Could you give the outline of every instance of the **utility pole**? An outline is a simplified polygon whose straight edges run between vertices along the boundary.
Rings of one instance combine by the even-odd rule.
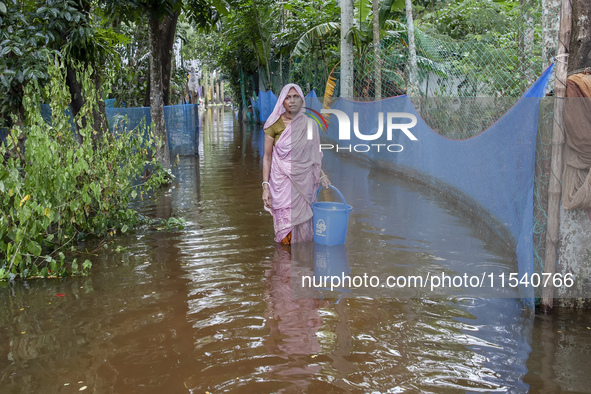
[[[346,39],[346,37],[353,25],[353,21],[354,9],[352,0],[341,0],[341,53],[340,96],[346,98],[353,98],[353,45],[351,41]]]

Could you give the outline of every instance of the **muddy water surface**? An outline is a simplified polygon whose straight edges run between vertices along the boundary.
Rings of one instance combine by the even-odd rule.
[[[108,249],[99,249],[93,257],[93,273],[87,278],[20,282],[0,287],[0,393],[193,393],[244,392],[252,393],[429,392],[589,392],[587,367],[591,364],[591,325],[589,313],[561,312],[552,316],[530,316],[523,314],[520,302],[511,298],[491,299],[456,297],[449,299],[374,297],[307,299],[292,298],[290,286],[291,254],[272,243],[272,223],[261,202],[261,130],[238,127],[231,112],[215,110],[204,117],[199,158],[181,158],[174,170],[178,181],[153,198],[136,203],[144,214],[155,217],[183,217],[187,222],[183,231],[140,230],[118,237]],[[481,263],[514,269],[514,256],[501,241],[433,193],[367,168],[360,164],[326,156],[325,168],[357,209],[352,215],[348,245],[349,269],[354,272],[370,249],[376,259],[386,258],[398,267],[442,260],[461,267]],[[350,182],[352,176],[364,182]]]

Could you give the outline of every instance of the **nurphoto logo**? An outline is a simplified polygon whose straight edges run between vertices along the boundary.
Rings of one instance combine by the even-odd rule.
[[[335,109],[321,109],[320,113],[310,108],[305,107],[312,112],[308,119],[307,136],[310,141],[313,136],[313,125],[315,121],[321,129],[328,129],[327,123],[322,114],[333,114],[337,116],[339,130],[338,135],[339,144],[320,144],[320,150],[330,150],[354,152],[385,151],[395,153],[403,151],[404,147],[400,144],[373,143],[369,144],[342,144],[351,140],[351,122],[349,116],[343,111]],[[359,112],[353,112],[353,132],[355,137],[363,141],[376,141],[382,138],[384,130],[384,123],[386,123],[386,140],[389,142],[393,140],[393,136],[395,132],[401,132],[410,140],[415,142],[419,139],[409,130],[417,124],[417,118],[412,114],[401,112],[389,112],[384,116],[383,112],[378,112],[378,127],[376,132],[372,134],[365,134],[360,131],[359,126]],[[401,122],[402,119],[410,120],[410,122]]]

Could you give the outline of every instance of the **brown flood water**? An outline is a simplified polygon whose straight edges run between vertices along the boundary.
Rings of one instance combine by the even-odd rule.
[[[377,393],[422,392],[445,393],[468,392],[591,392],[588,369],[591,364],[591,313],[560,311],[551,316],[523,314],[518,299],[453,298],[449,299],[360,297],[335,299],[293,299],[290,290],[290,255],[273,244],[271,217],[262,209],[260,180],[262,131],[237,125],[230,110],[216,109],[205,114],[201,135],[200,157],[181,159],[175,170],[177,182],[153,198],[136,204],[145,215],[165,218],[172,215],[188,220],[184,230],[170,232],[143,229],[118,237],[110,248],[90,257],[94,266],[90,277],[61,280],[38,280],[0,285],[0,393],[243,393]],[[357,204],[365,204],[370,208],[352,214],[347,248],[352,271],[369,246],[402,265],[415,261],[448,260],[460,265],[485,260],[494,264],[512,266],[515,258],[481,226],[437,199],[438,195],[354,163],[327,157],[326,167],[335,185],[354,172],[369,183],[372,195],[346,193]],[[395,224],[385,218],[383,209],[397,209]]]

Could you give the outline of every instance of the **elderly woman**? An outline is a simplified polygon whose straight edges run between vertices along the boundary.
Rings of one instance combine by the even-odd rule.
[[[273,217],[276,242],[288,245],[294,242],[307,242],[313,239],[312,211],[311,206],[315,199],[315,192],[320,184],[327,188],[331,183],[321,169],[322,156],[317,125],[313,123],[312,139],[308,139],[308,118],[305,114],[304,96],[300,87],[295,84],[288,84],[282,89],[275,107],[264,126],[265,136],[265,149],[263,163],[263,200],[265,208]]]

